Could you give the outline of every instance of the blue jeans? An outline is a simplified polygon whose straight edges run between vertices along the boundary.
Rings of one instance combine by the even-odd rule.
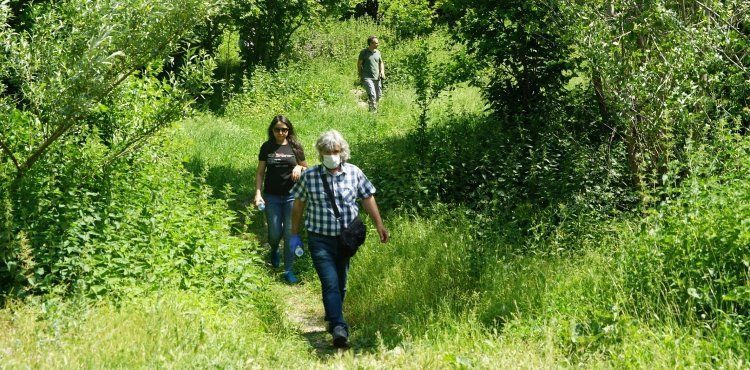
[[[283,231],[284,243],[283,253],[285,270],[290,272],[294,262],[295,256],[289,248],[289,240],[291,236],[291,216],[294,199],[292,195],[282,196],[264,193],[263,196],[266,206],[265,211],[268,227],[268,241],[271,247],[271,253],[279,253],[277,252]]]
[[[343,317],[343,304],[346,291],[347,274],[349,267],[349,257],[344,256],[340,251],[339,240],[337,236],[328,236],[312,232],[308,232],[308,242],[312,260],[321,283],[322,291],[322,297],[325,313],[325,319],[328,323],[328,330],[331,331],[336,326],[341,325],[348,331],[348,326]]]

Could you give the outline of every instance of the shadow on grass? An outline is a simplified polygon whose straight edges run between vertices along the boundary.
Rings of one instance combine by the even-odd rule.
[[[265,218],[261,212],[257,211],[253,205],[255,174],[255,167],[245,167],[239,170],[228,166],[207,166],[201,159],[193,157],[189,161],[184,163],[185,168],[198,179],[202,177],[207,185],[211,186],[213,197],[226,201],[229,207],[234,213],[236,217],[232,225],[233,232],[250,232],[256,234],[261,242],[266,240]]]
[[[358,341],[356,337],[353,338],[348,348],[337,348],[333,346],[331,334],[324,330],[304,333],[301,335],[308,342],[309,346],[315,350],[315,355],[321,360],[328,360],[341,353],[349,352],[353,352],[355,356],[359,354],[373,354],[377,352],[377,348],[372,346],[363,346],[361,341]]]
[[[405,336],[419,336],[430,328],[425,313],[445,310],[450,317],[465,317],[467,313],[477,308],[469,299],[502,291],[486,286],[486,273],[497,267],[499,258],[543,252],[526,250],[527,240],[532,234],[531,225],[549,221],[551,231],[561,221],[542,212],[552,205],[568,202],[585,187],[586,182],[599,175],[580,171],[579,160],[597,160],[594,143],[584,144],[575,151],[567,150],[565,138],[535,144],[519,142],[515,133],[499,130],[495,121],[481,114],[454,117],[420,133],[416,129],[405,135],[360,140],[351,144],[352,162],[361,168],[378,189],[377,200],[381,210],[386,215],[395,209],[405,209],[427,219],[435,219],[433,203],[445,204],[448,210],[458,206],[467,209],[466,230],[455,230],[471,241],[460,255],[423,273],[402,272],[398,265],[411,272],[423,267],[422,262],[407,260],[424,257],[396,250],[394,256],[378,257],[360,272],[369,274],[360,284],[378,284],[381,279],[403,274],[405,278],[422,280],[414,283],[436,291],[429,293],[416,292],[408,286],[390,294],[369,293],[367,306],[349,315],[364,352],[380,343],[390,347],[399,345]],[[475,312],[483,324],[501,331],[517,312],[507,297],[496,297],[509,307],[498,304]],[[520,308],[524,314],[533,315],[543,303],[543,295],[518,288],[507,294],[516,294],[528,304]],[[430,247],[406,241],[398,248],[417,248]],[[534,170],[541,158],[550,163],[548,169]],[[446,229],[459,224],[444,219],[440,224]],[[458,275],[445,274],[447,268],[454,269]],[[425,238],[425,244],[433,240],[432,236]],[[545,287],[543,277],[538,287]]]
[[[338,352],[337,348],[333,347],[331,340],[331,336],[328,332],[324,330],[308,332],[302,334],[302,337],[308,342],[309,346],[315,350],[316,356],[320,359],[325,359],[329,358],[333,356]]]

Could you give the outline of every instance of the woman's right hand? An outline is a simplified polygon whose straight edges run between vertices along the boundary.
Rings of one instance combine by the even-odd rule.
[[[296,165],[293,169],[291,175],[291,177],[292,181],[296,182],[300,179],[303,167],[299,165]]]
[[[261,195],[257,193],[254,199],[254,205],[257,207],[260,203],[264,203],[264,201]]]

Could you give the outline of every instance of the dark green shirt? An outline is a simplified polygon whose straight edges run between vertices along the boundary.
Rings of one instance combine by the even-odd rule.
[[[380,69],[381,55],[378,50],[370,51],[369,48],[365,48],[359,53],[359,58],[362,62],[362,73],[361,78],[379,79],[380,73]]]

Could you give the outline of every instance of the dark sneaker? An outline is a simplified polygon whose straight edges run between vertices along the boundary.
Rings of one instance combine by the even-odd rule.
[[[295,284],[299,282],[299,280],[292,271],[287,271],[284,273],[284,277],[286,281],[290,284]]]
[[[343,326],[339,325],[334,328],[332,332],[333,338],[333,346],[337,348],[345,348],[349,346],[348,339],[348,334],[346,330]]]

